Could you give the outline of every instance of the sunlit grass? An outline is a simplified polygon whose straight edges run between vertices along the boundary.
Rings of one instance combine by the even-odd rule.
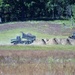
[[[75,46],[69,45],[63,46],[65,45],[48,45],[40,46],[28,45],[30,46],[26,45],[12,45],[8,46],[4,45],[6,46],[0,46],[0,50],[65,50],[63,51],[67,50],[71,50],[74,51],[75,50]]]
[[[54,38],[67,38],[67,36],[58,36],[52,35],[41,33],[40,33],[37,31],[30,28],[25,29],[27,28],[16,28],[18,29],[14,29],[6,31],[0,32],[0,42],[4,43],[8,42],[6,43],[10,43],[11,39],[16,38],[16,36],[22,36],[21,31],[23,31],[25,33],[31,33],[31,34],[36,36],[38,39],[47,38],[47,39]]]
[[[55,20],[53,21],[49,21],[52,23],[59,24],[63,24],[63,23],[67,25],[71,25],[71,23],[72,25],[71,20]]]
[[[8,44],[12,44],[10,42],[12,41],[10,40],[16,38],[16,36],[22,36],[21,31],[25,33],[31,33],[31,34],[36,36],[37,39],[41,39],[45,38],[43,39],[47,38],[45,39],[56,38],[68,38],[68,36],[62,36],[62,33],[59,37],[59,35],[55,36],[57,35],[51,35],[37,31],[34,27],[29,27],[31,28],[27,27],[29,28],[19,28],[5,31],[0,32],[0,44],[4,45],[8,43]],[[55,45],[51,46],[53,45],[49,46],[41,46],[43,47],[37,46],[27,46],[23,45],[25,46],[0,46],[0,49],[3,49],[3,51],[6,47],[6,49],[11,50],[15,49],[19,50],[17,49],[24,50],[31,50],[29,49],[34,50],[42,50],[40,49],[45,50],[57,50],[55,49],[59,50],[57,49],[62,50],[74,50],[75,48],[74,46],[69,46],[69,45],[65,47],[63,44],[63,46],[59,45],[53,46]],[[57,23],[60,24],[66,23],[67,25],[71,23],[70,22],[69,20],[56,20],[54,21],[47,21],[49,22],[57,24]],[[35,23],[35,24],[40,22],[38,21],[27,21],[25,22]],[[18,22],[9,22],[11,23],[6,23],[9,24],[13,24]],[[5,24],[4,23],[4,25],[5,25]],[[4,48],[3,48],[3,47],[4,47]]]

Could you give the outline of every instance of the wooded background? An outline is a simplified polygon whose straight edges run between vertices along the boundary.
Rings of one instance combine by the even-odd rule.
[[[2,22],[17,21],[33,20],[40,20],[41,19],[45,20],[49,20],[64,19],[70,19],[72,16],[74,19],[75,15],[75,0],[0,0],[0,17],[2,21]]]

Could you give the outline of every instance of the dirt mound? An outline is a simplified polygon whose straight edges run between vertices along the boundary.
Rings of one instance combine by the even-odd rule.
[[[51,38],[53,39],[46,39],[46,44],[49,45],[54,45],[58,44],[56,40],[54,39],[56,38]]]
[[[33,41],[35,42],[31,44],[33,45],[75,45],[75,40],[74,39],[64,38],[52,38],[50,39],[38,39],[35,41]]]
[[[50,39],[47,41],[46,42],[47,45],[56,45],[54,44],[58,45],[56,44],[60,45],[58,44],[66,45],[70,44],[70,41],[68,39],[64,38],[60,39],[62,38],[54,38]]]
[[[71,45],[75,45],[75,40],[73,39],[68,39]]]
[[[42,39],[37,39],[31,44],[34,45],[45,45],[45,41]]]
[[[62,45],[71,45],[71,44],[69,40],[70,39],[63,38],[61,39],[60,40]]]
[[[31,44],[34,45],[53,45],[58,43],[54,40],[56,39],[51,38],[53,39],[37,39]]]
[[[61,39],[61,44],[64,45],[75,45],[75,40],[73,39],[66,38],[68,39],[63,38],[65,39]]]

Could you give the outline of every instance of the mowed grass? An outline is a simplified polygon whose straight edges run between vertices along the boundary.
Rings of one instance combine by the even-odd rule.
[[[3,31],[3,32],[0,32],[0,35],[1,37],[0,37],[0,42],[3,46],[0,46],[0,50],[74,50],[75,49],[75,46],[69,46],[69,45],[65,46],[64,45],[50,45],[50,46],[43,45],[43,46],[33,46],[33,45],[29,45],[28,47],[27,45],[23,45],[23,46],[22,45],[9,45],[9,44],[11,44],[10,42],[11,42],[11,39],[15,39],[16,38],[16,36],[20,35],[19,36],[22,36],[21,31],[23,31],[24,33],[28,33],[28,32],[36,36],[37,39],[47,38],[50,39],[50,38],[67,38],[67,36],[55,36],[55,35],[48,35],[48,34],[43,34],[36,31],[36,30],[32,30],[30,27],[29,29],[22,28],[22,29],[21,28],[18,28],[18,29],[12,29],[13,30]],[[8,46],[9,45],[9,46]]]
[[[5,44],[8,43],[10,44],[11,40],[11,39],[15,39],[17,35],[18,36],[22,36],[22,35],[21,31],[25,33],[31,33],[31,34],[36,36],[37,39],[48,38],[46,39],[53,38],[67,38],[67,36],[58,36],[52,35],[41,33],[40,33],[37,31],[33,29],[29,28],[16,28],[18,29],[14,29],[6,31],[0,32],[0,43],[4,44],[5,42]]]
[[[68,36],[64,36],[60,35],[62,36],[57,35],[59,36],[54,35],[50,35],[45,33],[45,34],[37,31],[37,30],[32,27],[33,28],[19,28],[5,31],[0,32],[0,44],[3,44],[0,46],[0,50],[74,50],[75,48],[75,46],[69,45],[64,46],[66,45],[56,45],[44,46],[46,45],[42,46],[36,46],[28,45],[30,46],[24,45],[22,46],[18,45],[12,46],[14,45],[8,45],[12,43],[10,43],[11,41],[11,39],[15,39],[17,35],[18,36],[22,36],[21,31],[25,33],[31,33],[31,34],[36,36],[37,39],[41,39],[45,38],[43,39],[47,38],[45,39],[56,38],[68,38]],[[52,23],[57,23],[62,24],[63,23],[70,24],[70,21],[67,21],[59,20],[57,21],[49,21]],[[36,22],[38,21],[31,21],[34,23],[38,23],[40,21]],[[10,24],[10,23],[9,22],[9,24]]]
[[[65,23],[67,25],[71,25],[72,24],[71,19],[67,20],[58,20],[50,21],[51,23],[56,24],[61,24]]]
[[[26,45],[9,45],[11,46],[7,45],[8,46],[5,45],[1,46],[0,45],[0,50],[65,50],[63,51],[68,50],[74,51],[75,50],[75,46],[69,45],[65,45],[67,46],[63,45],[48,45],[40,46],[28,45],[30,46]]]

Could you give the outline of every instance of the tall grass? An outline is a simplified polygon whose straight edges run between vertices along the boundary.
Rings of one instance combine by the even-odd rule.
[[[3,61],[3,63],[0,63],[0,74],[3,75],[75,75],[75,63],[74,63],[70,61],[61,61],[63,62],[56,61],[58,62],[54,61],[50,62],[46,61],[47,59],[42,62],[42,58],[41,61],[39,58],[35,58],[35,60],[31,59],[32,58],[26,59],[24,61],[24,57],[22,60],[21,58],[21,57],[15,60],[18,61],[13,63],[12,62],[8,63],[9,61],[8,62],[6,61],[7,62]],[[14,59],[16,58],[14,58],[12,61],[14,60],[15,61]],[[11,59],[10,57],[9,59]],[[28,63],[25,63],[26,62]]]

